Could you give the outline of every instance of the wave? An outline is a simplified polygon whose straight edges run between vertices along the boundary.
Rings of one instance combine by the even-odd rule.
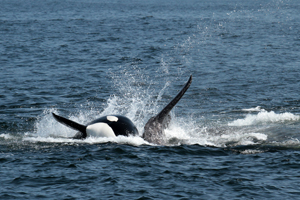
[[[228,123],[229,126],[246,126],[263,124],[272,123],[281,123],[287,121],[298,121],[300,118],[300,116],[299,115],[295,115],[291,113],[287,112],[278,114],[273,111],[267,111],[262,109],[259,113],[255,114],[247,114],[245,118],[243,119],[238,119]]]
[[[256,106],[258,107],[246,109],[242,109],[242,111],[251,112],[265,111],[265,109],[262,109],[261,106]]]

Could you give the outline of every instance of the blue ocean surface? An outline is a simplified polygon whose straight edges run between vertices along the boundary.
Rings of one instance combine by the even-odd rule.
[[[187,1],[171,0],[122,0],[49,0],[41,1],[1,0],[0,15],[0,199],[283,199],[296,199],[300,198],[300,38],[300,0],[261,0],[245,1],[237,0]],[[103,115],[120,114],[130,118],[138,128],[140,136],[90,137],[84,140],[69,139],[77,132],[57,122],[52,116],[52,111],[79,123],[85,124]],[[167,144],[159,145],[146,142],[141,136],[146,122],[155,115],[180,91],[191,74],[194,79],[189,89],[172,111],[170,125],[165,131]]]

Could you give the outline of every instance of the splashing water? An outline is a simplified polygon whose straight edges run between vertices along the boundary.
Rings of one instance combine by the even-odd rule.
[[[210,124],[203,123],[203,118],[176,116],[172,110],[171,115],[172,119],[169,127],[164,131],[169,145],[194,145],[194,144],[206,146],[224,147],[242,145],[252,145],[264,143],[268,140],[268,134],[260,127],[256,127],[256,125],[264,125],[268,126],[271,123],[282,123],[286,121],[295,121],[299,120],[300,116],[289,113],[285,113],[277,114],[272,111],[267,111],[258,106],[254,108],[244,109],[240,111],[251,112],[243,118],[227,122],[227,124],[217,121]],[[143,128],[146,122],[160,111],[170,99],[166,100],[162,98],[165,92],[173,85],[167,80],[158,92],[151,89],[152,83],[145,87],[148,78],[144,75],[135,75],[124,73],[122,75],[114,75],[113,79],[115,87],[119,89],[117,94],[111,95],[108,99],[102,111],[98,111],[92,105],[89,109],[83,108],[74,113],[71,113],[66,117],[81,124],[85,124],[103,115],[116,114],[120,114],[129,117],[137,127],[141,136],[143,132]],[[22,138],[23,141],[34,142],[65,143],[85,143],[90,144],[111,142],[121,144],[129,144],[134,146],[147,145],[155,145],[149,143],[138,136],[132,136],[128,137],[120,136],[113,138],[101,138],[89,137],[84,140],[74,140],[69,138],[75,135],[75,131],[57,122],[52,116],[52,111],[60,115],[60,110],[55,108],[45,109],[43,113],[38,117],[34,125],[34,132],[26,132]],[[1,134],[0,137],[7,140],[14,139],[14,136],[7,134]],[[259,112],[256,114],[250,114],[253,112]]]

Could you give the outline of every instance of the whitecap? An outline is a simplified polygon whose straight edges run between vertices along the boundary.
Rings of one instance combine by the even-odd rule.
[[[261,106],[258,106],[254,108],[242,109],[242,111],[250,112],[254,112],[265,111],[265,109],[262,109]]]
[[[290,121],[296,121],[300,119],[300,116],[287,112],[278,114],[273,111],[267,112],[269,111],[260,111],[259,113],[255,114],[247,114],[245,118],[243,119],[238,119],[228,123],[229,126],[245,126],[261,124],[272,123]]]

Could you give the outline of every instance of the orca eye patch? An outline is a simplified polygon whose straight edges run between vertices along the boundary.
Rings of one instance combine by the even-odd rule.
[[[118,117],[114,116],[107,116],[107,120],[113,122],[117,122],[118,121]]]

